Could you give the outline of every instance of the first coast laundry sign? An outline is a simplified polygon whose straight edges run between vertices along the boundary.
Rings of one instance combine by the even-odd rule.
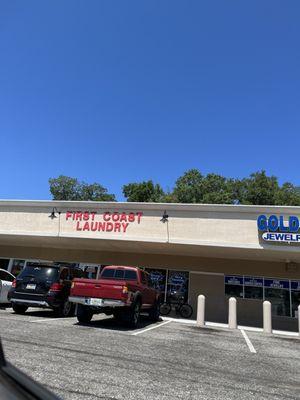
[[[143,212],[113,212],[107,211],[98,213],[97,211],[67,211],[65,215],[66,221],[73,222],[76,231],[111,232],[125,233],[130,225],[131,224],[140,224],[143,216]]]

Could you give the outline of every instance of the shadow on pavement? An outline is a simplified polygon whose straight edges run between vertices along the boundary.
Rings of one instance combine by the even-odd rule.
[[[79,323],[77,322],[73,325],[83,326],[93,328],[97,328],[110,330],[123,331],[134,331],[147,328],[147,327],[152,325],[156,323],[151,322],[147,316],[141,315],[138,327],[137,328],[133,328],[119,321],[112,317],[108,317],[103,319],[93,320],[91,322],[87,323]],[[159,322],[163,321],[162,320],[161,318]]]
[[[59,317],[56,317],[56,316],[53,310],[47,309],[46,310],[40,309],[32,310],[32,309],[28,311],[27,311],[23,314],[21,314],[21,315],[30,316],[41,318],[55,318],[59,319]],[[20,314],[15,313],[11,308],[11,314],[18,315],[20,315]]]

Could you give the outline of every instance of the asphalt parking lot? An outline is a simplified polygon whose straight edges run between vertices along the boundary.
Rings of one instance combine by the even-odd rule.
[[[17,315],[8,309],[0,311],[0,333],[7,359],[28,374],[64,399],[106,399],[110,400],[129,399],[145,399],[149,400],[176,399],[300,399],[300,339],[291,337],[268,336],[254,332],[247,332],[246,335],[253,347],[252,352],[241,331],[230,331],[223,329],[208,328],[200,329],[191,324],[184,324],[172,321],[162,321],[155,324],[149,324],[146,317],[142,318],[141,325],[138,330],[127,329],[117,324],[112,318],[96,316],[88,326],[78,326],[76,318],[54,318],[52,312],[31,309],[24,315]]]

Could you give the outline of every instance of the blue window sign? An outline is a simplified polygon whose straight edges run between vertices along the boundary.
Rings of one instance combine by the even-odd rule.
[[[152,272],[151,271],[150,276],[151,281],[154,281],[152,282],[157,281],[155,282],[160,281],[166,279],[164,278],[165,277],[160,274],[156,272]]]
[[[291,290],[299,290],[300,292],[300,281],[291,281]]]
[[[270,288],[285,289],[289,289],[289,281],[287,280],[268,279],[267,279],[265,279],[264,282],[264,286]]]
[[[186,277],[179,274],[175,274],[169,279],[169,283],[174,284],[181,284],[185,283],[186,279]]]
[[[225,284],[238,285],[243,285],[243,277],[241,276],[225,276]]]
[[[263,287],[263,278],[259,278],[255,277],[245,276],[244,279],[244,285],[246,286],[250,286]]]

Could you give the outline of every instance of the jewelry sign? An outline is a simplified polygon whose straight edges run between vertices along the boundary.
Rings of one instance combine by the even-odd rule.
[[[273,242],[298,243],[300,243],[300,234],[299,230],[300,224],[299,217],[295,216],[284,217],[283,215],[278,216],[274,215],[270,215],[269,217],[265,215],[259,215],[257,219],[257,225],[258,229],[261,233],[261,236],[264,241]]]
[[[128,227],[132,224],[140,224],[143,216],[143,212],[113,212],[107,211],[99,213],[96,211],[67,211],[65,215],[66,221],[73,222],[76,231],[110,232],[122,233],[126,233]]]

